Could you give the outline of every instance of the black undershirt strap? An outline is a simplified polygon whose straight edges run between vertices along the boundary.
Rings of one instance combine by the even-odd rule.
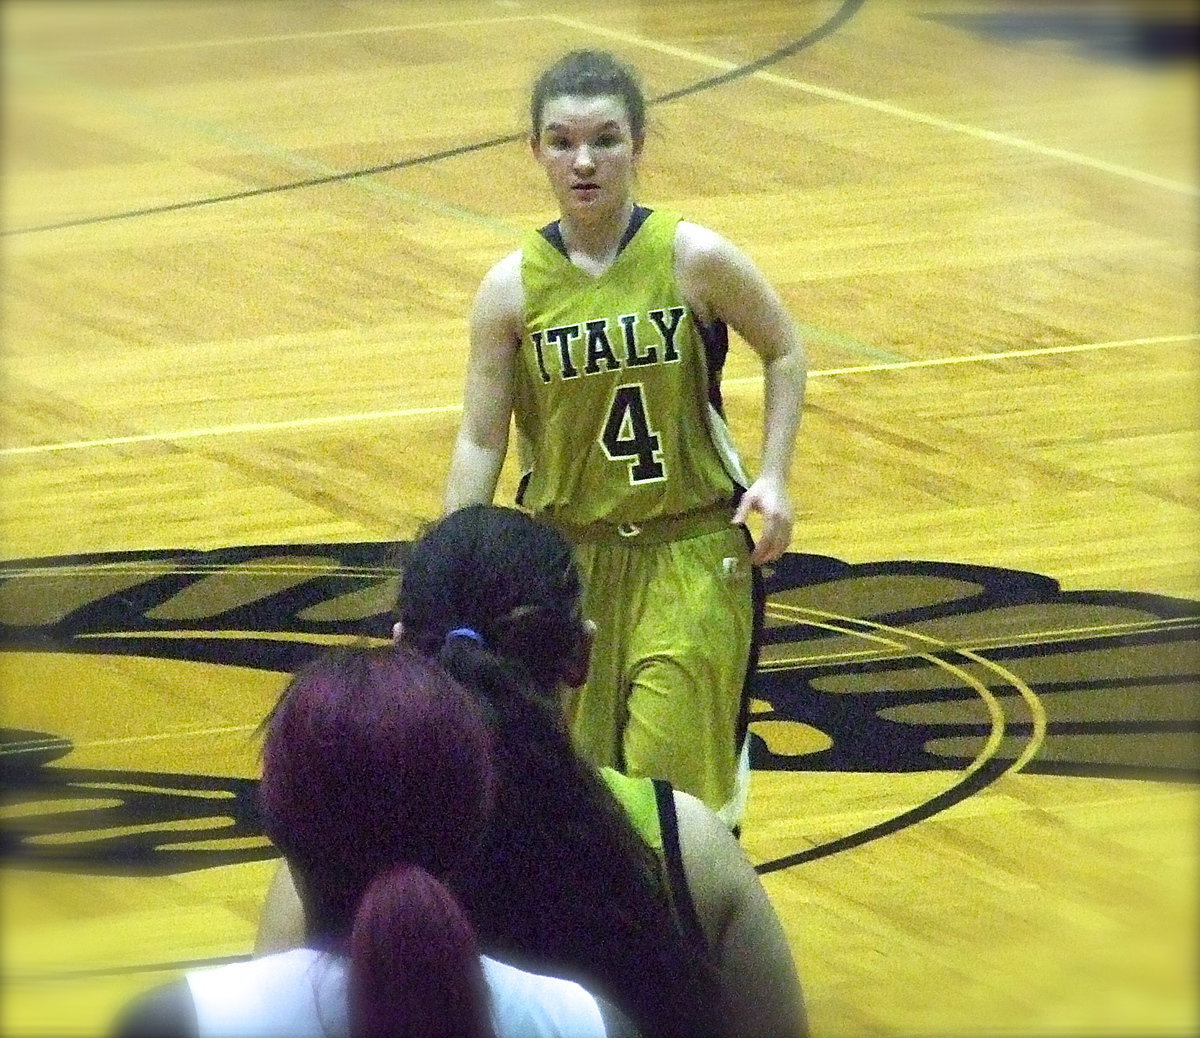
[[[622,251],[637,232],[653,210],[643,206],[635,206],[631,218],[617,249],[618,254]],[[561,232],[560,221],[557,220],[539,229],[539,234],[565,257],[569,257]]]
[[[707,949],[707,939],[698,917],[688,884],[684,868],[672,787],[664,780],[655,779],[653,782],[663,842],[664,858],[671,887],[671,895],[676,914],[685,938],[700,949]]]

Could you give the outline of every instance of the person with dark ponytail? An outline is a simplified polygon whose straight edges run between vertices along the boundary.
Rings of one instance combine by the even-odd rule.
[[[475,856],[498,786],[491,739],[482,705],[429,656],[401,647],[342,649],[327,653],[295,675],[267,722],[260,797],[265,830],[286,858],[308,921],[305,939],[300,947],[245,962],[189,972],[183,979],[151,991],[126,1008],[114,1031],[121,1038],[268,1038],[584,1038],[635,1034],[624,1016],[571,981],[528,973],[480,956],[475,929],[445,877]]]
[[[563,701],[586,677],[595,626],[581,614],[582,588],[571,545],[556,529],[513,508],[472,504],[437,521],[420,537],[405,560],[395,633],[398,643],[436,660],[478,699],[492,733],[497,775],[492,819],[475,855],[448,880],[468,914],[486,953],[521,968],[570,978],[625,1010],[646,1038],[729,1036],[787,1038],[807,1033],[802,992],[786,936],[754,870],[721,818],[696,798],[672,789],[664,780],[633,778],[585,762],[571,743]],[[315,921],[305,916],[286,866],[276,874],[260,926],[259,951],[268,952],[302,942]]]

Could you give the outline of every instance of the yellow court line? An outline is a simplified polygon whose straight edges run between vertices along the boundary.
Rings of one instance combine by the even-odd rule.
[[[185,640],[190,641],[204,640],[261,641],[336,646],[345,644],[383,646],[393,643],[390,638],[353,634],[327,634],[286,631],[213,631],[202,629],[186,629],[181,627],[173,630],[138,631],[111,631],[83,633],[74,636],[74,640],[85,641],[90,639],[104,641],[128,640],[133,641]]]
[[[71,784],[79,788],[100,792],[145,793],[180,793],[213,800],[231,800],[237,795],[226,789],[208,789],[170,785],[152,785],[143,783],[98,779],[93,780],[73,779]]]
[[[835,614],[780,604],[771,608],[784,612],[807,614],[802,620],[806,625],[852,636],[898,648],[910,649],[911,655],[924,660],[953,675],[975,690],[984,704],[991,722],[991,730],[983,747],[963,773],[970,774],[977,770],[994,757],[1002,739],[1006,725],[1006,719],[998,699],[985,684],[954,664],[930,654],[915,651],[901,640],[868,633],[852,627],[807,619],[807,615],[817,615],[854,624],[865,624],[878,630],[894,634],[907,635],[911,633],[901,628],[893,628]]]
[[[461,404],[416,408],[294,419],[272,422],[250,423],[180,430],[164,433],[149,433],[70,442],[0,449],[0,456],[38,453],[98,447],[107,447],[146,442],[231,435],[333,424],[341,424],[399,418],[418,417],[423,415],[459,412]]]
[[[438,414],[453,414],[461,411],[461,404],[434,406],[284,420],[273,422],[247,423],[53,443],[0,448],[0,456],[28,455],[152,442],[162,442],[209,437],[257,433],[296,428],[409,418]],[[1163,345],[1200,340],[1200,332],[1187,334],[1084,344],[1044,347],[923,360],[903,361],[809,371],[809,379],[854,373],[866,373],[922,367],[931,367],[1145,345]],[[761,375],[723,380],[725,387],[761,381]]]
[[[25,837],[23,842],[36,846],[76,845],[144,833],[153,833],[165,830],[163,821],[156,821],[93,829],[74,829],[64,832],[44,832]],[[175,832],[213,828],[213,819],[227,820],[223,828],[233,828],[235,823],[227,811],[221,811],[219,807],[213,807],[213,814],[194,818],[180,818],[171,820],[169,832]]]
[[[1100,639],[1119,638],[1134,634],[1155,633],[1200,625],[1200,617],[1184,616],[1141,621],[1027,632],[1017,637],[1000,637],[978,641],[968,647],[950,646],[963,651],[976,651],[1016,648],[1032,645],[1076,641],[1083,639]]]
[[[1200,332],[1186,334],[1071,345],[1030,348],[968,355],[890,362],[811,371],[809,377],[815,377],[928,367],[935,367],[1037,356],[1043,356],[1147,345],[1167,345],[1200,340]],[[761,375],[724,380],[723,385],[743,384],[761,381]]]
[[[181,729],[176,731],[90,740],[72,741],[72,751],[97,747],[131,745],[140,743],[206,736],[252,732],[258,728],[260,723],[229,726],[213,727],[201,729]]]
[[[1039,752],[1045,741],[1048,728],[1048,716],[1039,695],[1030,686],[1011,671],[970,650],[960,649],[953,650],[1010,681],[1024,700],[1029,711],[1033,725],[1031,736],[1022,752],[1008,769],[1008,773],[1016,773],[1022,770]]]
[[[890,652],[873,649],[865,649],[854,652],[843,652],[812,656],[784,656],[774,657],[769,660],[760,660],[758,671],[767,672],[790,669],[827,666],[831,664],[850,663],[901,662],[912,658],[911,648],[906,646],[895,652]]]
[[[173,565],[169,562],[153,562],[83,563],[60,566],[33,566],[0,570],[0,576],[6,580],[44,578],[58,580],[73,577],[106,577],[114,574],[144,576],[184,575],[206,577],[236,575],[249,577],[307,575],[313,577],[357,577],[387,579],[400,575],[403,571],[397,566],[370,566],[283,564],[261,564],[252,559],[241,562],[215,562],[208,564]],[[311,547],[315,555],[336,542],[316,542],[309,544],[289,544],[288,547]]]
[[[1183,616],[1141,621],[1024,632],[1018,636],[999,637],[974,641],[967,646],[943,642],[947,647],[956,651],[963,649],[976,651],[1017,648],[1047,643],[1076,641],[1085,638],[1117,638],[1135,634],[1155,633],[1193,627],[1200,625],[1200,616]],[[843,652],[803,656],[779,657],[763,663],[763,669],[778,669],[782,667],[814,667],[851,659],[861,661],[903,660],[909,658],[908,654],[887,655],[874,651],[863,650],[856,652]],[[767,612],[782,616],[781,610],[806,608],[779,603],[768,603]],[[47,574],[54,571],[47,568]]]
[[[750,75],[765,82],[865,108],[896,117],[1084,166],[1183,194],[1200,195],[1200,185],[1185,183],[1067,150],[1044,145],[1022,138],[942,118],[860,95],[818,85],[760,70]],[[614,39],[629,45],[647,48],[672,57],[690,61],[728,72],[740,68],[738,64],[701,53],[646,39],[640,36],[557,15],[546,15],[547,19],[568,27]]]
[[[36,52],[37,57],[55,59],[163,52],[313,39],[317,39],[434,29],[452,29],[467,26],[482,26],[543,19],[542,15],[512,15],[505,16],[395,25],[390,25],[267,35],[237,37],[169,43],[137,45],[109,48],[45,50]]]
[[[992,671],[1014,687],[1025,702],[1033,724],[1031,736],[1023,751],[1006,771],[1012,773],[1020,771],[1036,754],[1044,743],[1047,732],[1048,718],[1040,698],[1027,683],[1010,670],[968,649],[959,649],[946,642],[921,633],[904,628],[895,628],[858,618],[848,617],[820,610],[781,605],[776,608],[810,616],[817,616],[860,624],[877,630],[900,633],[935,646],[941,649],[957,653]],[[929,658],[924,654],[916,652],[917,658]],[[860,632],[852,632],[861,637],[869,637]],[[807,619],[803,619],[804,623],[813,623]]]

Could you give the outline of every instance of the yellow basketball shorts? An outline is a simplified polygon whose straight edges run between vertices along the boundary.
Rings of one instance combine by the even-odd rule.
[[[745,529],[728,525],[696,536],[662,542],[617,537],[576,542],[576,553],[584,583],[584,615],[597,624],[589,680],[568,702],[568,715],[576,747],[592,762],[638,777],[662,778],[705,801],[732,826],[738,823],[745,800],[748,766],[745,745],[749,680],[756,662],[762,614],[761,577],[749,560],[751,541]]]

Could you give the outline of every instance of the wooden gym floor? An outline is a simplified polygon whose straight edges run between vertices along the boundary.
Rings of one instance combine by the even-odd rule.
[[[526,90],[537,68],[569,46],[606,46],[639,63],[654,101],[640,200],[677,209],[740,242],[777,284],[807,335],[813,371],[792,486],[799,516],[793,550],[771,575],[770,626],[754,701],[755,777],[744,841],[788,926],[818,1035],[1195,1034],[1200,494],[1197,275],[1196,16],[1192,4],[1021,0],[623,0],[589,6],[558,0],[5,2],[3,12],[3,398],[0,605],[3,704],[2,1033],[101,1034],[122,1000],[188,966],[248,955],[271,854],[254,820],[255,728],[290,668],[321,644],[386,634],[396,546],[436,513],[458,415],[468,303],[484,270],[552,212],[521,137]],[[757,458],[760,384],[750,351],[735,343],[725,382],[730,421],[751,466]]]

